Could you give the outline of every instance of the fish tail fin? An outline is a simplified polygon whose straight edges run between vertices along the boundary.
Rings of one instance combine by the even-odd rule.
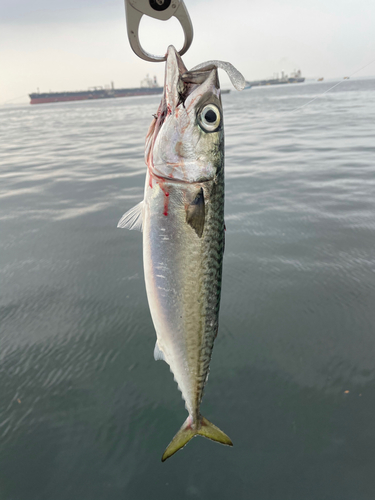
[[[189,416],[166,449],[162,457],[162,462],[163,462],[185,446],[191,439],[197,435],[200,435],[212,440],[228,446],[233,446],[231,439],[217,427],[201,415],[199,424],[193,427],[192,422],[192,418]]]
[[[197,435],[197,431],[192,428],[192,420],[190,416],[189,416],[184,423],[180,429],[174,437],[164,452],[162,459],[162,463],[164,461],[186,445],[191,439]]]
[[[201,425],[198,431],[198,434],[212,440],[228,446],[233,446],[231,439],[222,431],[220,429],[205,418],[201,416]]]

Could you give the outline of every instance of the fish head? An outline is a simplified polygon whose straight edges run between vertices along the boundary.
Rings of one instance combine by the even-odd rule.
[[[174,47],[169,46],[167,56],[163,96],[157,113],[150,127],[146,140],[146,152],[145,157],[151,176],[191,183],[205,181],[214,179],[224,164],[224,140],[223,117],[217,66],[210,64],[198,70],[188,71]]]

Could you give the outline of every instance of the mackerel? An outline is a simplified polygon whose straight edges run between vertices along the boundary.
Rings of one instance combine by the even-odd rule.
[[[163,99],[147,133],[145,156],[147,171],[143,201],[124,215],[117,226],[143,230],[143,256],[146,290],[151,314],[157,337],[154,353],[155,360],[162,359],[169,365],[185,401],[188,417],[163,454],[162,462],[187,444],[193,436],[200,435],[232,447],[232,442],[227,435],[201,415],[200,406],[208,374],[214,341],[217,335],[222,278],[222,269],[225,239],[224,208],[224,138],[223,115],[217,67],[225,68],[236,88],[241,90],[245,84],[243,77],[228,62],[210,61],[188,71],[174,47],[170,45],[167,54]]]

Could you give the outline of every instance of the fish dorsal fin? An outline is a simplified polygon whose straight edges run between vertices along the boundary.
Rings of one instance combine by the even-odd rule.
[[[157,360],[161,360],[166,361],[165,358],[164,354],[159,347],[158,342],[157,340],[155,345],[154,352],[154,358],[157,362]]]
[[[142,231],[143,221],[143,201],[139,203],[124,214],[118,223],[117,228],[126,228],[130,230],[137,230]]]
[[[195,231],[199,238],[201,238],[203,233],[205,220],[205,210],[204,193],[203,188],[200,188],[194,200],[188,207],[186,211],[186,221]]]

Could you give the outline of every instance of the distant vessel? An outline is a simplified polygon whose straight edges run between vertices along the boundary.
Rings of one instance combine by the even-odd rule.
[[[164,88],[159,86],[155,75],[153,79],[148,76],[141,82],[141,86],[137,88],[129,88],[115,89],[112,81],[111,86],[107,88],[99,87],[92,87],[85,91],[72,91],[54,92],[42,93],[38,92],[29,94],[30,100],[30,104],[38,104],[70,101],[87,100],[139,96],[161,94]]]
[[[319,82],[320,82],[324,80],[324,79],[325,78],[321,77],[316,80]]]
[[[247,86],[260,86],[275,85],[282,84],[297,83],[301,83],[305,81],[305,78],[301,76],[301,70],[296,70],[289,76],[282,71],[280,79],[278,75],[274,78],[265,80],[251,81],[246,81]]]

